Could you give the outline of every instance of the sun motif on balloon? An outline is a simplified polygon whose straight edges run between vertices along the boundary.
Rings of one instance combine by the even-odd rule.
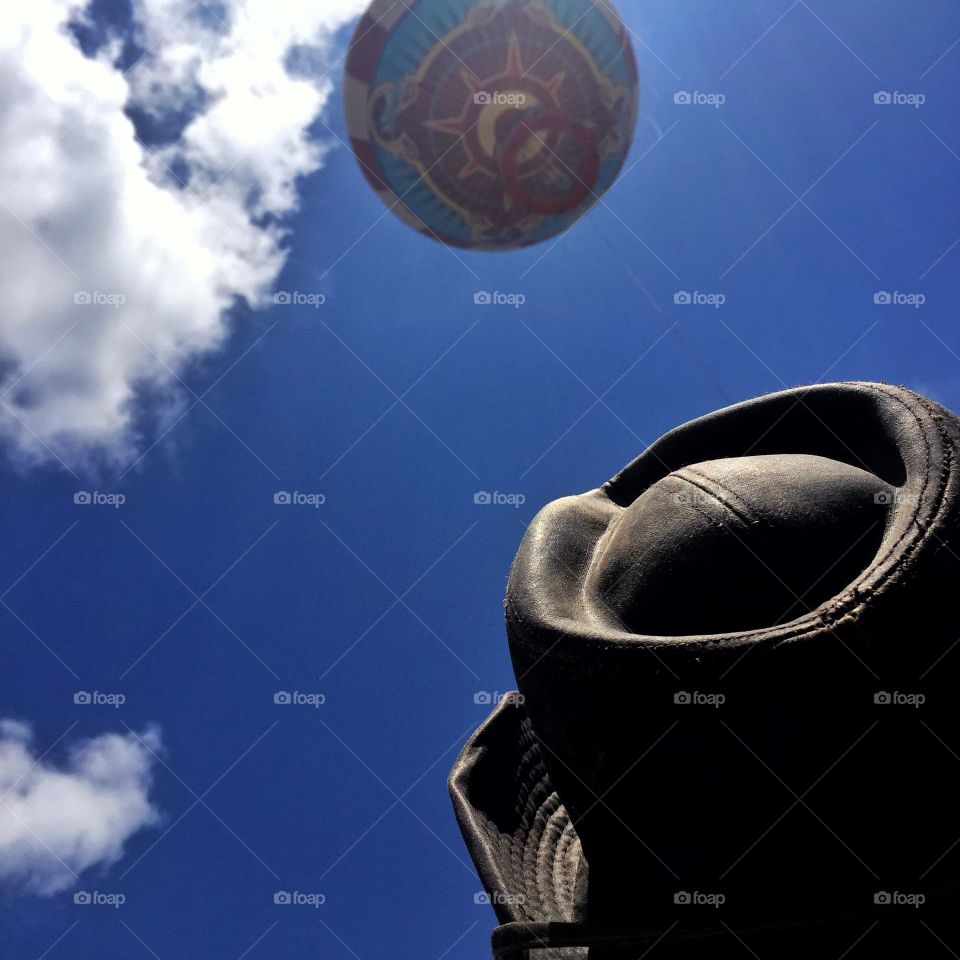
[[[479,80],[465,68],[460,74],[469,95],[458,117],[426,121],[429,128],[461,138],[469,160],[459,174],[459,179],[466,179],[479,171],[496,178],[501,172],[497,158],[498,146],[504,140],[501,132],[505,121],[515,114],[538,111],[546,104],[555,109],[559,106],[558,97],[565,75],[563,70],[545,82],[540,81],[525,68],[518,37],[513,33],[508,44],[505,68],[499,73]],[[531,153],[540,153],[544,142],[535,139]]]
[[[395,213],[422,232],[446,243],[477,249],[508,249],[538,242],[569,227],[609,188],[621,168],[632,138],[638,98],[635,63],[625,28],[606,0],[486,0],[376,0],[359,25],[348,56],[345,89],[348,126],[354,151],[367,179]]]

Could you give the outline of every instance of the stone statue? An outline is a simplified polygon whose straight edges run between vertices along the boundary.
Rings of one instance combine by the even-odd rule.
[[[506,600],[507,634],[519,691],[501,702],[464,748],[449,778],[456,815],[501,925],[493,935],[498,960],[722,958],[946,957],[960,953],[960,677],[960,637],[954,591],[960,591],[960,421],[944,408],[906,389],[872,382],[801,387],[739,404],[671,430],[603,487],[550,504],[532,521],[512,568]]]

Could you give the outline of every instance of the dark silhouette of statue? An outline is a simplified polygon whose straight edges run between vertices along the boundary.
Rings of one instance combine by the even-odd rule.
[[[872,382],[802,387],[733,406],[672,430],[600,489],[559,500],[543,509],[526,532],[510,576],[506,602],[507,633],[519,693],[505,699],[466,744],[449,782],[458,820],[501,925],[493,935],[494,954],[502,960],[717,958],[945,958],[960,953],[960,889],[960,624],[960,422],[950,411],[906,389]]]

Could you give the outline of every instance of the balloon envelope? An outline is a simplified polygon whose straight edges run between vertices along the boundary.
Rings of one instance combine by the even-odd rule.
[[[348,52],[345,81],[345,112],[353,151],[371,186],[397,215],[415,228],[441,242],[470,249],[501,250],[536,244],[565,230],[598,201],[618,176],[633,138],[639,93],[635,60],[627,31],[608,0],[374,0],[358,25]]]

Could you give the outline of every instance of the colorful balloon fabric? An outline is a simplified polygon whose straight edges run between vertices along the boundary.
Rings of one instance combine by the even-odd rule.
[[[346,119],[353,149],[367,180],[391,210],[416,229],[441,242],[470,249],[501,250],[532,245],[559,234],[580,218],[611,186],[622,167],[634,134],[639,93],[635,59],[626,28],[608,0],[374,0],[358,25],[348,53],[345,82]]]

